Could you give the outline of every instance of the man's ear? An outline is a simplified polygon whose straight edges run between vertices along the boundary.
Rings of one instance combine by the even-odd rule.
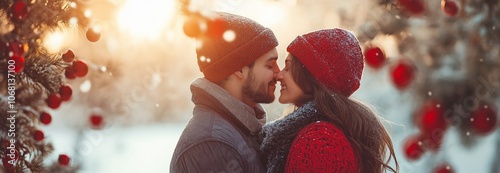
[[[243,69],[239,69],[241,70],[234,72],[234,73],[238,78],[243,79],[244,78]]]

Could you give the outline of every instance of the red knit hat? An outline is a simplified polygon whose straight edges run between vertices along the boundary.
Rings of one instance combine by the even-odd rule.
[[[223,38],[223,34],[208,34],[202,35],[197,38],[201,43],[200,47],[196,50],[197,54],[198,64],[201,72],[204,74],[205,78],[213,82],[217,82],[229,76],[235,72],[250,64],[263,55],[277,46],[278,42],[273,32],[269,29],[248,18],[242,16],[226,13],[218,12],[216,19],[219,24],[223,25],[223,32],[231,31],[234,32],[234,39],[228,41]],[[213,26],[217,28],[222,26]]]
[[[311,32],[298,37],[293,40],[287,48],[287,51],[297,58],[319,82],[334,92],[342,94],[348,97],[359,88],[364,64],[363,63],[363,54],[357,38],[350,32],[343,29],[336,28],[334,29],[327,29]]]

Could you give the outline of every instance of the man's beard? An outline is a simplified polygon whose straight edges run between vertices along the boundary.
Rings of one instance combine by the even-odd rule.
[[[274,93],[270,94],[269,93],[269,83],[266,85],[262,85],[262,84],[255,81],[255,78],[252,73],[250,73],[247,80],[244,82],[243,89],[243,94],[248,98],[257,103],[271,103],[274,101],[275,97],[274,98]]]

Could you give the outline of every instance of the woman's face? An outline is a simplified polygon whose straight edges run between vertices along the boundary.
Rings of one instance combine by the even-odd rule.
[[[294,103],[296,103],[297,100],[304,95],[304,93],[294,80],[290,71],[292,57],[290,54],[286,57],[285,61],[285,65],[283,69],[279,72],[276,78],[281,84],[281,88],[280,93],[279,102],[283,104]]]

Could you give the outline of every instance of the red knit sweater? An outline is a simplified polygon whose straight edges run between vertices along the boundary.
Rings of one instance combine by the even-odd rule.
[[[295,139],[290,149],[286,164],[285,171],[287,173],[307,172],[322,173],[353,173],[358,171],[358,165],[354,150],[343,132],[330,122],[318,121],[308,125],[301,130]]]

